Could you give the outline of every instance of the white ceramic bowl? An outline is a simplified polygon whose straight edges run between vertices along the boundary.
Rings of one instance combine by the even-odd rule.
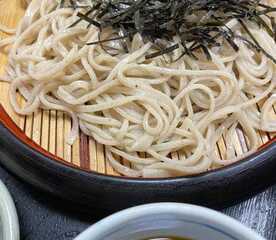
[[[0,240],[18,240],[20,239],[19,234],[19,228],[18,219],[15,206],[11,196],[2,181],[0,179]]]
[[[193,205],[176,203],[158,203],[152,204],[144,205],[124,210],[108,217],[90,227],[76,238],[74,240],[139,240],[157,237],[173,236],[190,238],[194,240],[265,240],[263,238],[250,229],[233,219],[216,211],[206,208]]]

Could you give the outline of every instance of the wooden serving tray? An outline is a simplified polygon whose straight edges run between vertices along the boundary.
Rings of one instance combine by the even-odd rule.
[[[115,171],[105,159],[104,146],[97,143],[91,138],[82,134],[72,146],[67,144],[66,140],[71,128],[71,121],[66,114],[53,110],[42,110],[28,116],[20,116],[14,112],[9,103],[8,94],[9,84],[0,82],[0,161],[8,168],[24,179],[45,190],[82,204],[87,204],[91,207],[90,203],[101,199],[108,210],[115,210],[136,204],[154,201],[184,201],[214,206],[225,206],[261,190],[276,181],[276,146],[274,142],[275,133],[268,133],[260,131],[258,135],[260,142],[267,145],[257,153],[237,163],[225,168],[186,178],[158,179],[154,180],[142,179],[118,178],[119,174]],[[14,28],[25,11],[21,5],[21,0],[10,0],[8,1],[0,1],[0,9],[6,9],[0,11],[0,23]],[[235,137],[235,150],[238,156],[247,150],[246,139],[242,131],[237,131]],[[217,143],[217,155],[225,159],[226,145],[223,138]],[[7,59],[4,53],[0,53],[0,74],[3,74]],[[118,204],[112,203],[113,194],[119,194],[124,199]],[[270,115],[276,117],[276,113],[272,110]],[[18,95],[19,100],[23,103],[24,99]],[[177,159],[179,155],[175,154],[171,156]],[[8,36],[0,33],[1,38]],[[122,159],[124,165],[128,163]],[[143,196],[140,198],[139,191]]]
[[[85,170],[95,171],[100,173],[117,176],[119,175],[110,165],[108,161],[106,161],[104,151],[104,146],[95,142],[94,139],[88,137],[81,133],[79,138],[74,143],[72,146],[66,143],[66,139],[71,129],[71,120],[66,114],[53,110],[49,110],[39,111],[29,116],[20,116],[14,112],[9,103],[8,96],[9,83],[0,82],[0,101],[7,113],[25,134],[36,143],[49,152],[54,155]],[[19,0],[1,1],[0,4],[0,9],[6,9],[6,11],[0,11],[0,23],[14,28],[24,12]],[[247,150],[246,140],[241,130],[236,132],[234,145],[237,155],[240,155]],[[225,159],[226,145],[223,138],[218,142],[217,149],[217,155]],[[276,133],[268,133],[260,131],[258,136],[261,143],[266,143],[276,135]],[[0,56],[0,74],[3,73],[6,60],[6,56],[2,53]],[[171,157],[178,159],[177,153]],[[272,115],[276,118],[275,112],[271,112]],[[19,95],[19,101],[24,101]],[[1,37],[5,37],[5,35],[1,33]],[[127,164],[127,160],[123,163]]]

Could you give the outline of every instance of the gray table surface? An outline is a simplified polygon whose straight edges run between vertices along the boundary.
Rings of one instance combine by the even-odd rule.
[[[69,213],[68,209],[61,209],[61,207],[55,204],[44,194],[39,192],[16,178],[0,167],[0,178],[8,187],[14,199],[19,216],[21,236],[21,240],[71,240],[90,225],[97,221],[92,212],[87,212],[84,217],[71,212]],[[271,188],[242,203],[224,210],[222,211],[226,214],[235,218],[250,227],[254,229],[268,240],[276,240],[276,186]]]

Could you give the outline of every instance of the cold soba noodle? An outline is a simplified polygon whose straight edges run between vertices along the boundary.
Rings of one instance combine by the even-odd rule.
[[[97,142],[105,145],[106,157],[115,170],[124,175],[134,177],[162,177],[194,174],[204,172],[210,169],[230,164],[244,156],[237,157],[233,145],[233,137],[237,129],[242,129],[247,139],[250,154],[260,146],[257,135],[258,130],[272,132],[276,131],[276,123],[268,114],[276,100],[275,73],[276,46],[272,35],[264,28],[253,22],[243,21],[262,49],[254,49],[244,38],[249,39],[248,34],[236,18],[228,21],[224,29],[230,29],[237,37],[231,41],[221,37],[216,40],[221,46],[212,45],[204,49],[197,49],[191,54],[183,54],[183,45],[170,52],[150,57],[145,57],[160,51],[159,45],[151,41],[147,41],[138,33],[133,34],[133,39],[109,41],[88,45],[99,40],[99,28],[93,24],[87,27],[87,21],[78,21],[80,13],[86,13],[85,8],[74,8],[55,0],[25,1],[28,7],[22,21],[17,28],[14,36],[0,41],[1,48],[9,50],[8,65],[2,80],[10,81],[10,101],[17,114],[27,115],[33,113],[40,108],[64,111],[72,117],[73,127],[67,143],[72,144],[78,135],[79,128],[86,134],[94,138]],[[222,160],[215,154],[216,144],[223,135],[225,139],[227,148],[226,159]],[[110,39],[118,37],[113,28],[107,27],[101,30],[100,39]],[[271,29],[275,28],[269,18],[276,15],[273,11],[261,17]],[[27,100],[24,106],[19,105],[16,96],[17,90]],[[177,35],[165,42],[169,46],[182,40]],[[0,25],[2,31],[13,34],[13,30]],[[180,160],[174,160],[171,156],[175,152],[179,152]],[[127,167],[119,161],[121,157],[130,162]],[[91,1],[74,1],[81,5],[91,4]],[[274,1],[261,1],[265,5],[273,6]],[[235,51],[231,45],[233,42],[239,48]],[[187,46],[191,46],[193,42],[187,42]]]

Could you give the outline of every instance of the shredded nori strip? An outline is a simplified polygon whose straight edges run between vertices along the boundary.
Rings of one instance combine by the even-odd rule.
[[[174,45],[163,49],[157,52],[150,54],[146,55],[145,58],[147,59],[154,58],[158,56],[166,54],[171,52],[174,51],[174,50],[179,48],[179,44],[174,44]]]
[[[261,0],[91,0],[91,6],[86,6],[87,13],[78,13],[79,18],[71,27],[76,25],[82,21],[86,21],[90,26],[93,25],[99,28],[101,33],[106,27],[111,27],[117,32],[118,37],[100,40],[89,44],[102,44],[109,41],[120,41],[122,48],[128,53],[127,40],[132,40],[135,33],[140,33],[145,42],[150,41],[155,43],[161,40],[168,44],[158,51],[147,55],[146,58],[153,58],[165,54],[171,53],[181,45],[183,50],[181,56],[188,55],[195,58],[194,51],[201,48],[207,58],[211,58],[208,48],[221,45],[218,40],[220,37],[224,38],[235,51],[240,50],[234,40],[237,38],[231,29],[227,28],[227,24],[231,19],[236,19],[242,27],[248,38],[241,38],[252,47],[254,46],[256,51],[261,51],[272,60],[276,63],[276,60],[262,48],[247,27],[247,23],[251,22],[256,24],[276,40],[276,26],[275,19],[267,14],[276,11],[276,8],[261,3]],[[80,7],[81,0],[67,0],[69,3],[68,7],[76,8]],[[175,35],[181,41],[172,45]],[[65,7],[65,0],[61,0],[60,6]],[[93,13],[93,17],[89,15]]]

